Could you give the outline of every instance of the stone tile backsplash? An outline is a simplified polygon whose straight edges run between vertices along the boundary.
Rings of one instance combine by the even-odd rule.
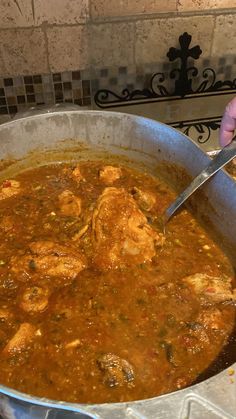
[[[5,77],[9,76],[79,70],[91,67],[101,68],[115,65],[119,66],[136,65],[141,63],[160,62],[166,60],[165,53],[167,45],[175,45],[178,41],[178,36],[185,31],[190,32],[196,42],[201,44],[205,56],[221,56],[230,52],[234,53],[234,46],[236,42],[235,20],[236,0],[142,0],[112,0],[108,1],[100,0],[1,0],[0,5],[0,76]]]
[[[89,0],[81,0],[77,1],[69,0],[34,0],[34,4],[35,24],[38,25],[45,24],[43,23],[59,25],[63,24],[72,24],[85,23],[89,16]]]
[[[91,66],[100,68],[110,66],[121,66],[130,65],[135,63],[134,51],[135,47],[135,22],[113,22],[111,23],[92,24],[90,27],[90,40]]]
[[[200,11],[204,10],[208,10],[220,8],[222,9],[227,8],[235,7],[236,5],[236,4],[235,0],[178,0],[177,5],[178,11],[193,11],[200,10]]]
[[[215,57],[222,57],[226,55],[230,54],[236,58],[236,13],[232,14],[221,15],[216,17],[213,40],[212,49],[212,55]],[[236,78],[236,73],[235,76]]]
[[[31,0],[20,0],[14,1],[2,0],[0,6],[0,28],[6,28],[23,27],[34,26],[35,23],[34,18],[34,13]]]
[[[55,26],[48,28],[46,34],[47,40],[48,56],[49,68],[51,72],[55,72],[68,70],[72,70],[83,69],[88,67],[89,59],[89,47],[88,30],[87,26],[83,25],[79,25],[70,27],[66,26]]]
[[[154,87],[159,91],[156,86],[161,84],[171,95],[174,90],[175,84],[175,79],[171,77],[171,71],[179,67],[178,61],[174,63],[165,61],[158,63],[152,63],[132,65],[116,65],[104,67],[90,68],[82,70],[54,72],[54,73],[7,77],[0,78],[0,115],[13,115],[17,112],[22,111],[30,106],[41,105],[50,105],[56,103],[72,103],[97,109],[94,96],[98,90],[109,90],[120,97],[124,95],[124,88],[130,92],[137,90],[149,89],[151,84],[151,77],[156,73],[161,74],[155,78]],[[225,80],[234,81],[236,72],[236,57],[229,55],[222,58],[201,58],[196,62],[189,60],[189,67],[195,65],[198,70],[198,74],[193,77],[192,85],[195,91],[204,79],[203,70],[209,67],[214,68],[216,80],[225,81]],[[209,86],[213,80],[210,75],[208,82]],[[191,46],[196,45],[193,38]],[[160,82],[163,76],[164,83]],[[236,81],[235,83],[235,94],[236,92]]]
[[[161,62],[166,61],[166,52],[169,46],[177,46],[179,35],[184,32],[191,34],[195,44],[200,44],[203,52],[202,58],[211,56],[211,46],[213,37],[214,25],[214,18],[211,14],[206,16],[192,16],[191,19],[188,17],[182,17],[163,19],[155,19],[136,22],[135,53],[135,59],[136,63],[140,63]]]
[[[166,74],[177,65],[170,63],[166,55],[169,47],[179,47],[178,37],[184,32],[191,34],[193,45],[199,44],[202,50],[201,67],[213,66],[216,71],[221,73],[223,79],[235,79],[236,21],[236,0],[142,0],[69,0],[1,0],[0,5],[0,115],[12,115],[28,106],[40,104],[51,104],[57,102],[71,102],[89,107],[96,90],[105,88],[120,93],[124,89],[142,89],[147,86],[153,73],[160,71]]]
[[[159,13],[164,13],[173,12],[177,11],[177,4],[176,0],[142,0],[144,1],[136,0],[131,1],[129,0],[125,0],[121,1],[113,0],[108,1],[106,0],[91,0],[91,15],[94,19],[119,16],[128,16],[144,14]]]
[[[41,28],[18,28],[16,29],[8,29],[0,31],[0,58],[3,67],[2,76],[12,76],[43,73],[49,72],[49,68],[48,61],[45,34]]]

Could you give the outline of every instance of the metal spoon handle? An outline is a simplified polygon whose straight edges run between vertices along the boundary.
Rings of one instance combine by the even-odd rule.
[[[191,195],[210,178],[219,170],[232,160],[236,155],[236,135],[233,140],[229,145],[224,147],[219,153],[209,164],[190,184],[177,198],[166,210],[164,214],[164,223],[166,223],[169,219],[175,212],[189,197]]]

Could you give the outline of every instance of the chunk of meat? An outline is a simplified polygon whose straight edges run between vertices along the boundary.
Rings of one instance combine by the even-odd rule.
[[[31,313],[35,313],[44,311],[47,307],[48,306],[49,292],[47,288],[43,288],[35,286],[26,289],[23,294],[21,299],[20,306],[24,311]]]
[[[25,349],[27,349],[30,345],[32,341],[37,335],[37,330],[35,326],[29,323],[22,323],[17,331],[11,339],[7,344],[3,350],[3,353],[7,355],[13,355],[20,352]]]
[[[190,286],[194,292],[196,294],[205,299],[216,303],[233,301],[236,302],[236,290],[232,290],[231,278],[225,277],[214,277],[204,273],[197,273],[184,278],[183,277],[183,282]]]
[[[10,179],[12,180],[5,180],[2,184],[0,188],[0,200],[6,199],[18,194],[21,190],[19,181],[14,180]]]
[[[85,180],[82,174],[81,175],[81,170],[79,165],[78,165],[73,169],[69,168],[65,168],[63,171],[64,174],[78,183],[85,181]]]
[[[77,248],[68,247],[51,241],[40,241],[36,242],[32,242],[29,246],[31,253],[23,256],[13,256],[10,261],[11,271],[18,275],[18,280],[20,276],[27,279],[30,276],[35,272],[39,272],[44,275],[51,277],[57,277],[66,278],[70,281],[74,279],[86,266],[86,262],[85,257],[81,254]]]
[[[52,241],[42,240],[40,241],[32,242],[28,245],[32,253],[38,256],[44,256],[53,254],[56,256],[63,256],[68,255],[69,251],[69,248],[63,245],[54,242]]]
[[[179,343],[181,346],[185,347],[186,351],[191,353],[194,354],[198,353],[203,350],[210,344],[210,340],[208,330],[205,330],[205,328],[200,326],[200,324],[199,323],[199,327],[194,329],[194,330],[189,331],[186,335],[181,335],[178,337]]]
[[[79,217],[81,213],[81,200],[79,197],[74,195],[70,190],[65,190],[58,196],[60,209],[62,215]]]
[[[121,168],[116,167],[107,165],[109,166],[104,166],[99,172],[99,177],[104,183],[108,184],[112,184],[122,176],[122,172]]]
[[[197,322],[199,322],[204,328],[214,330],[219,330],[223,331],[225,328],[225,321],[223,315],[223,313],[218,309],[214,307],[211,307],[205,310],[202,310],[197,318]]]
[[[95,252],[94,257],[95,263],[101,268],[115,268],[124,264],[140,264],[151,260],[156,253],[155,244],[161,244],[162,239],[160,235],[148,224],[145,216],[138,207],[136,202],[130,194],[122,188],[107,187],[103,192],[98,199],[96,207],[93,213],[92,222],[92,240]]]
[[[111,387],[122,386],[126,383],[131,384],[134,380],[135,377],[133,368],[128,361],[125,360],[116,355],[111,353],[101,355],[97,360],[97,364],[104,376],[104,382],[107,386]]]
[[[145,211],[151,211],[155,205],[156,201],[156,197],[155,194],[149,191],[145,191],[140,189],[136,187],[134,187],[133,189],[132,187],[131,193],[134,198],[137,202],[140,208]]]
[[[80,183],[80,182],[85,180],[81,173],[81,170],[79,166],[77,166],[73,169],[72,174],[72,176],[74,180],[78,183]]]

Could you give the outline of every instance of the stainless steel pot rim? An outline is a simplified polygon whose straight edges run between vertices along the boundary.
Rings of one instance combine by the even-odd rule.
[[[137,405],[141,403],[149,402],[150,403],[156,400],[161,400],[169,396],[174,396],[178,395],[180,396],[188,390],[189,392],[193,392],[197,390],[201,386],[202,382],[201,382],[194,385],[175,391],[150,398],[126,402],[92,404],[88,403],[71,403],[63,401],[58,401],[45,398],[42,398],[18,391],[6,386],[0,385],[0,393],[18,400],[23,401],[29,403],[33,403],[39,406],[44,406],[48,408],[53,408],[66,410],[75,412],[79,412],[88,414],[87,408],[91,407],[95,408],[98,406],[102,408],[109,406],[119,407],[124,406],[133,406]],[[223,371],[205,380],[204,379],[204,384],[208,384],[213,378],[218,379],[223,372],[228,370],[227,369]],[[231,369],[235,368],[236,371],[236,363],[228,367]],[[95,418],[97,416],[92,416]]]

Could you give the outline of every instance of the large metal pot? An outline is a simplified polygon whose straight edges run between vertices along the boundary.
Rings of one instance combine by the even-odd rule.
[[[12,173],[30,164],[38,164],[46,160],[71,159],[85,158],[89,154],[99,155],[104,149],[118,155],[127,156],[146,165],[153,172],[158,164],[166,163],[170,166],[177,163],[191,176],[195,176],[209,161],[209,157],[202,152],[198,146],[181,133],[163,124],[144,118],[120,113],[70,110],[60,110],[56,112],[48,112],[25,117],[0,126],[0,159],[9,160],[16,159],[20,161],[12,163],[0,171],[0,176]],[[128,403],[89,405],[71,404],[32,397],[0,385],[0,414],[5,418],[35,419],[48,418],[94,418],[113,419],[136,418],[171,419],[182,418],[231,419],[236,418],[236,376],[230,375],[236,366],[236,355],[235,342],[232,338],[231,347],[231,357],[226,368],[227,359],[225,354],[224,362],[221,366],[222,371],[212,377],[186,389],[156,398]],[[204,212],[215,230],[223,239],[225,247],[229,250],[234,264],[236,265],[236,184],[224,171],[220,171],[204,188],[205,197],[203,206],[196,200],[195,204],[200,214]]]

